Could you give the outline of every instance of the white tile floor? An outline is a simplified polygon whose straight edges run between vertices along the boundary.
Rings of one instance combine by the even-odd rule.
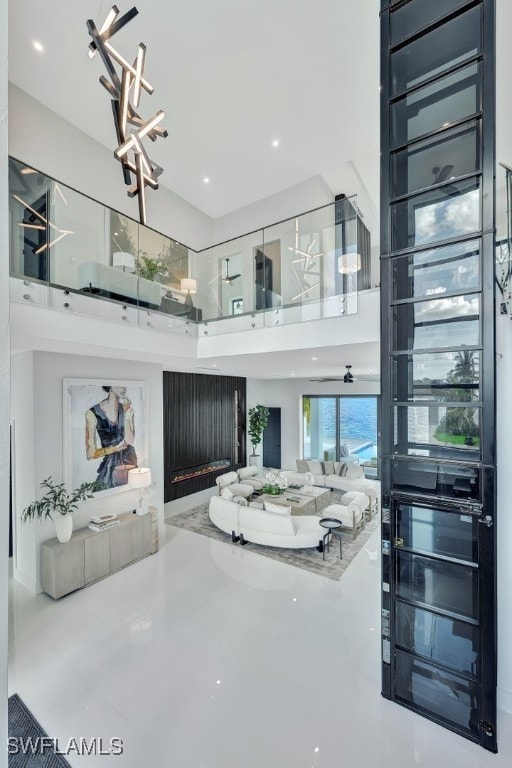
[[[378,531],[337,583],[226,544],[167,526],[168,543],[160,552],[97,584],[56,602],[45,595],[32,596],[13,583],[10,635],[10,692],[18,692],[48,732],[65,745],[71,737],[120,737],[124,743],[123,756],[69,757],[72,766],[179,768],[329,768],[360,766],[404,768],[415,766],[462,768],[509,767],[512,763],[512,716],[500,715],[500,753],[496,756],[380,697]]]

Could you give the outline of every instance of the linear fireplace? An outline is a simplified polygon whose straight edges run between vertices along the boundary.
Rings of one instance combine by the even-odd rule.
[[[171,484],[182,482],[220,471],[228,471],[230,467],[231,463],[229,459],[220,459],[207,463],[185,468],[178,470],[174,470],[171,474],[170,480]]]

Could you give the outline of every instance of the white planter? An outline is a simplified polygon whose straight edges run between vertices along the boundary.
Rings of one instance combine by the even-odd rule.
[[[55,527],[57,538],[60,543],[65,543],[69,541],[71,537],[73,529],[73,517],[71,513],[64,514],[56,513],[55,520]]]
[[[255,466],[258,468],[258,472],[261,473],[262,471],[263,466],[262,461],[262,456],[258,455],[254,455],[256,456],[249,456],[248,462],[250,467],[251,466]]]

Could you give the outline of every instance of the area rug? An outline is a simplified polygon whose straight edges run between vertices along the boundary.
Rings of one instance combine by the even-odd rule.
[[[8,768],[71,768],[69,762],[61,755],[56,753],[57,743],[47,737],[46,733],[18,695],[14,694],[8,699],[8,732],[9,736],[8,751]]]
[[[330,546],[330,551],[326,551],[324,561],[321,553],[316,549],[283,549],[249,543],[243,549],[334,580],[339,579],[355,557],[366,544],[380,523],[378,514],[371,521],[367,521],[365,528],[353,542],[351,532],[342,532],[342,547],[343,557],[340,561],[338,539],[334,538]],[[239,543],[233,544],[230,536],[219,529],[211,522],[208,513],[209,504],[205,503],[195,508],[173,516],[165,520],[168,525],[194,532],[226,543],[230,546],[240,547]],[[329,503],[338,503],[342,494],[333,492]]]

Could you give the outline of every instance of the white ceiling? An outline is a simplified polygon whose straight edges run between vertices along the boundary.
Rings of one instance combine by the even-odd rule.
[[[137,0],[138,16],[114,38],[116,47],[129,59],[134,59],[138,41],[147,44],[146,76],[155,88],[155,95],[142,97],[141,113],[145,116],[164,108],[169,137],[151,146],[151,157],[165,168],[161,183],[214,218],[320,174],[334,194],[354,192],[354,166],[376,207],[378,200],[379,168],[379,0],[175,0]],[[46,0],[11,0],[9,10],[9,77],[16,85],[107,147],[114,149],[114,132],[109,98],[97,79],[104,69],[97,55],[92,62],[86,54],[89,41],[85,20],[91,18],[100,26],[111,5],[103,0]],[[41,41],[45,52],[37,54],[32,41]],[[279,149],[271,148],[274,137],[281,141]],[[129,9],[132,2],[119,6],[121,13]],[[203,183],[205,175],[211,179],[209,186]]]

